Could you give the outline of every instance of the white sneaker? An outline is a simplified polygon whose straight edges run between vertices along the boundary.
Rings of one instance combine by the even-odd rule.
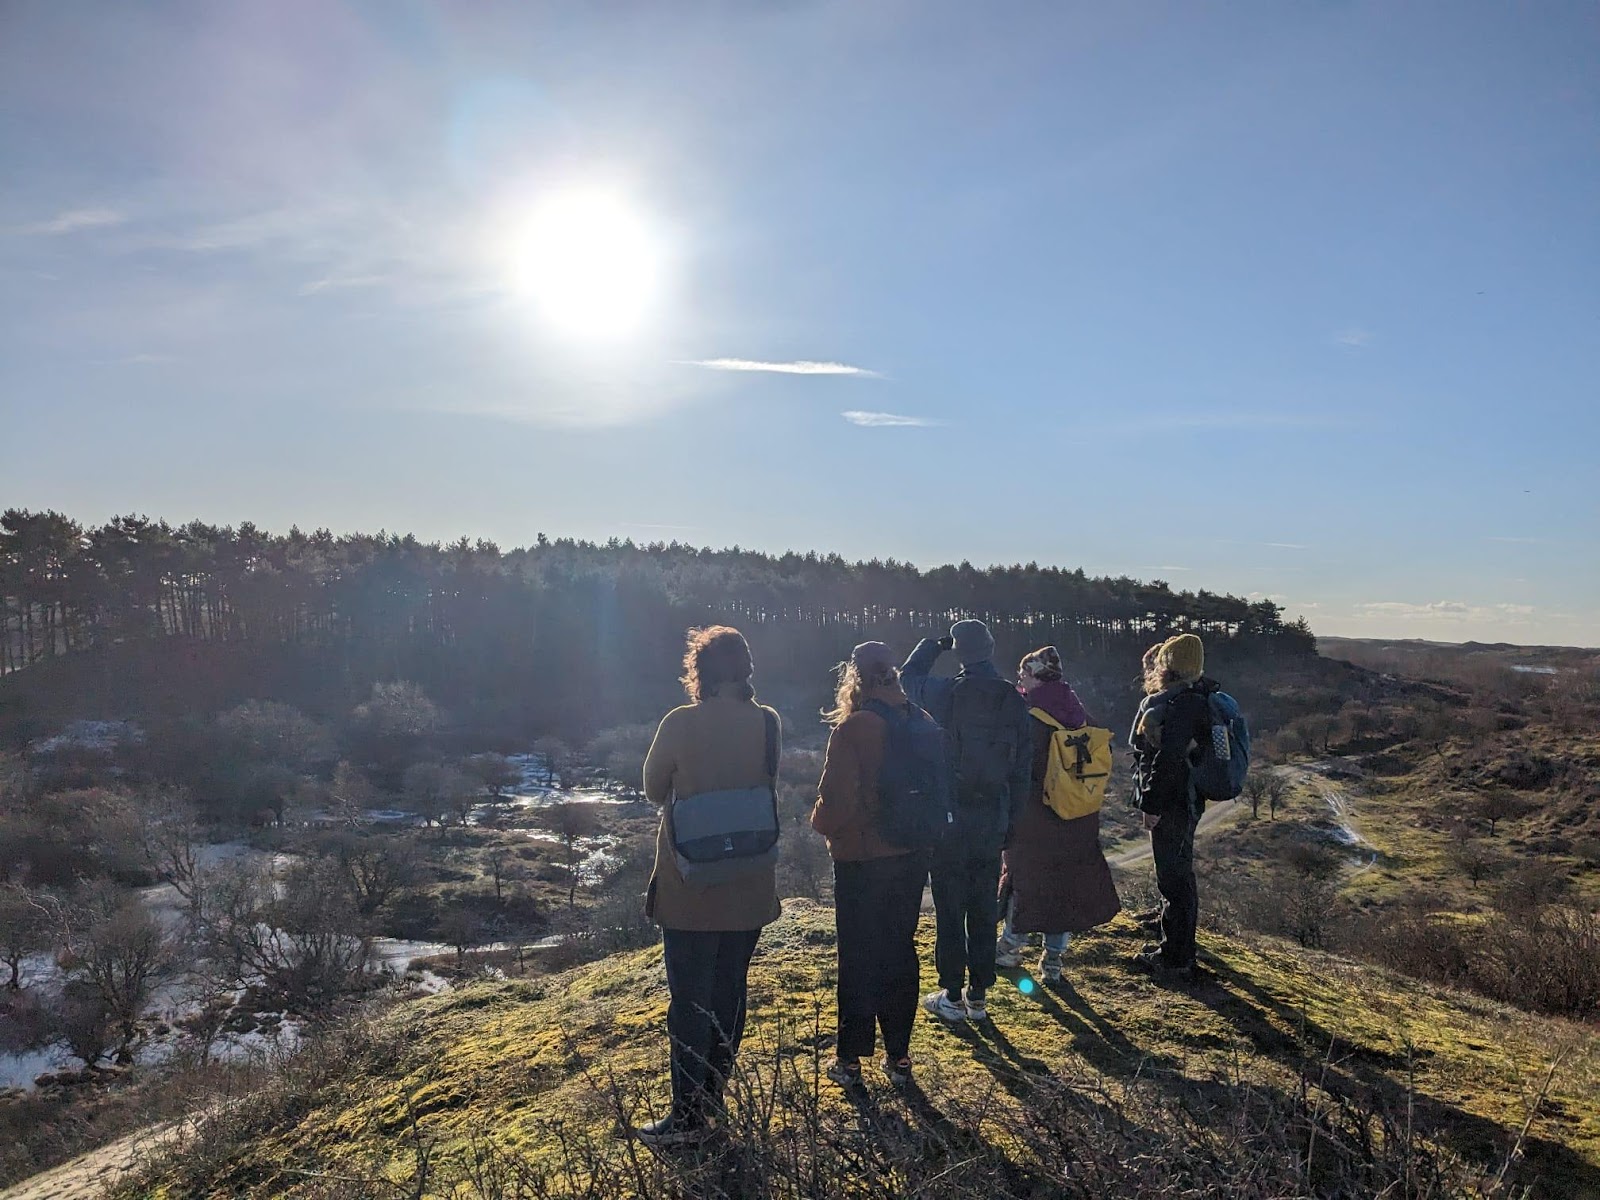
[[[953,1000],[945,989],[941,989],[924,997],[922,1003],[923,1007],[932,1014],[950,1023],[965,1021],[969,1015],[967,1008],[958,1000]]]
[[[982,1021],[987,1019],[987,1011],[985,1001],[981,994],[975,1000],[973,989],[967,988],[965,998],[965,1007],[968,1018],[974,1021]]]
[[[998,944],[995,959],[996,967],[1002,969],[1015,969],[1021,967],[1023,962],[1026,946],[1011,946],[1002,941]]]
[[[1046,952],[1042,957],[1039,968],[1039,972],[1044,981],[1048,983],[1058,983],[1062,980],[1063,972],[1063,957],[1060,953]]]

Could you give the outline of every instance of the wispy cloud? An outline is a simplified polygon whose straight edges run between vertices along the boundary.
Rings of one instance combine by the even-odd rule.
[[[83,208],[64,211],[48,220],[19,227],[14,232],[24,236],[57,236],[89,229],[109,227],[125,223],[126,217],[120,213],[106,208]]]
[[[1269,548],[1274,548],[1299,551],[1311,548],[1306,544],[1275,542],[1269,542],[1263,544]]]
[[[788,361],[767,361],[736,358],[716,358],[705,360],[681,360],[677,365],[695,366],[713,370],[743,372],[760,372],[801,375],[824,375],[881,378],[880,373],[869,369],[837,362],[804,360]]]
[[[1374,335],[1370,330],[1357,327],[1351,327],[1336,332],[1333,336],[1333,340],[1338,344],[1347,348],[1360,349],[1367,347],[1372,343]]]
[[[933,427],[943,425],[942,421],[930,418],[882,412],[851,410],[841,413],[842,417],[852,424],[863,427]]]
[[[1531,545],[1548,544],[1551,539],[1539,537],[1503,536],[1487,536],[1485,540],[1498,543]]]
[[[1409,620],[1454,622],[1493,620],[1514,623],[1535,613],[1535,608],[1529,605],[1505,603],[1485,605],[1475,605],[1460,601],[1442,600],[1423,604],[1391,601],[1359,603],[1354,606],[1357,615],[1363,617]]]

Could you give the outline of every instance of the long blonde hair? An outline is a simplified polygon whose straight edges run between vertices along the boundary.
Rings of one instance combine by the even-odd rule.
[[[899,685],[899,671],[892,666],[875,669],[864,676],[855,661],[846,661],[834,668],[839,676],[832,709],[824,710],[822,714],[823,722],[836,728],[861,708],[866,693],[874,688]]]
[[[1162,665],[1159,660],[1161,651],[1165,643],[1156,643],[1145,650],[1142,661],[1143,690],[1148,695],[1155,695],[1163,691],[1177,681],[1177,677],[1171,669]]]

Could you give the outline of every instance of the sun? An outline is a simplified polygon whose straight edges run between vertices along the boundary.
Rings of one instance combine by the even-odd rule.
[[[635,333],[647,324],[658,302],[664,268],[663,240],[645,216],[621,194],[599,188],[573,188],[552,192],[536,199],[517,221],[509,253],[514,287],[534,305],[543,321],[555,331],[576,339],[619,339]]]

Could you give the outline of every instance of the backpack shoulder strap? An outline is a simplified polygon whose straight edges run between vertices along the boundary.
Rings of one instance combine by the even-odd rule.
[[[1066,727],[1041,708],[1031,707],[1029,711],[1030,715],[1057,731],[1065,731]]]
[[[778,719],[773,711],[764,709],[765,737],[765,764],[768,777],[775,783],[778,775],[778,752],[779,730]]]

